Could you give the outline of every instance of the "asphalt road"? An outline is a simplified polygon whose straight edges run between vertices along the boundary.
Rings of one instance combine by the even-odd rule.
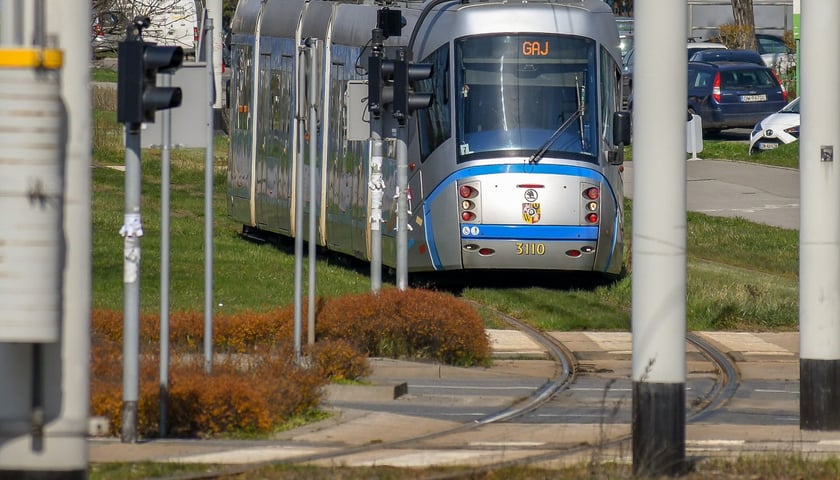
[[[766,224],[788,229],[799,229],[799,197],[800,187],[798,170],[793,169],[760,165],[751,163],[701,159],[687,161],[686,189],[688,210],[716,216],[733,217],[740,217],[753,222]],[[633,162],[626,162],[625,167],[625,197],[632,198],[633,193]]]

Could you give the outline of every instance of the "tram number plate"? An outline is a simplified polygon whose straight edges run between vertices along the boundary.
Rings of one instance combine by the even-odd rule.
[[[546,248],[544,243],[530,243],[516,242],[516,255],[531,255],[540,256],[546,254]]]

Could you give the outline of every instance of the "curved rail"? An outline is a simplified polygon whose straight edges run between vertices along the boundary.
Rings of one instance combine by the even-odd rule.
[[[211,472],[196,473],[166,478],[182,480],[201,480],[226,477],[250,472],[274,465],[305,463],[332,458],[337,458],[359,453],[387,448],[405,448],[429,440],[467,431],[484,425],[506,421],[531,412],[550,400],[556,393],[568,387],[575,379],[574,355],[559,342],[520,321],[493,309],[489,309],[507,323],[526,334],[534,341],[545,348],[557,365],[557,374],[532,393],[529,397],[510,406],[471,422],[447,429],[412,438],[348,448],[340,451],[320,453],[311,455],[231,467],[223,467]],[[478,303],[467,300],[474,305]]]
[[[696,347],[716,366],[718,373],[718,379],[712,389],[706,397],[707,401],[701,408],[688,415],[687,422],[699,422],[721,408],[734,396],[740,384],[740,373],[735,364],[727,355],[720,351],[709,342],[695,334],[689,332],[685,339]]]

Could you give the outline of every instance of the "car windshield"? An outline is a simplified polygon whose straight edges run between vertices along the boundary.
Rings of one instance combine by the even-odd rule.
[[[463,38],[456,42],[457,139],[459,146],[459,161],[502,156],[530,156],[545,144],[565,121],[575,116],[579,109],[583,112],[546,147],[545,156],[559,155],[596,161],[597,144],[596,111],[595,43],[588,39],[551,35],[519,35],[514,34]]]
[[[790,102],[790,103],[780,110],[780,113],[793,113],[798,114],[800,113],[799,106],[799,97],[796,98],[796,99]]]

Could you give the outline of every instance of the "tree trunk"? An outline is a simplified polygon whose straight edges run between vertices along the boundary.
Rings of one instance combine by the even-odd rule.
[[[740,48],[752,50],[757,50],[755,31],[755,24],[753,6],[753,0],[732,0],[732,7],[735,24],[743,28],[744,35],[741,37]]]

